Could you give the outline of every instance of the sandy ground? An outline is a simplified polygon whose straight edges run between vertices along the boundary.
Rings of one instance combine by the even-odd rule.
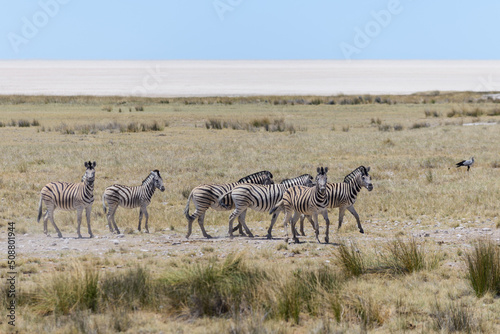
[[[464,61],[368,60],[349,61],[341,60],[263,61],[45,61],[15,60],[13,61],[0,61],[0,94],[53,95],[103,95],[168,97],[189,96],[287,95],[383,94],[408,94],[416,92],[439,90],[444,91],[500,91],[500,61]]]
[[[284,231],[282,226],[275,227],[272,240],[265,239],[268,222],[256,222],[248,224],[254,234],[254,238],[238,236],[232,239],[226,237],[226,228],[222,226],[212,227],[206,226],[207,232],[215,238],[209,239],[203,238],[197,225],[193,225],[193,234],[189,239],[185,239],[185,231],[154,230],[149,234],[138,232],[127,228],[125,234],[118,235],[105,232],[101,234],[94,232],[95,238],[89,239],[85,229],[82,229],[83,239],[76,238],[76,232],[63,231],[64,238],[60,238],[49,228],[50,236],[29,233],[17,236],[17,252],[19,257],[36,257],[48,259],[53,258],[58,259],[64,256],[77,257],[87,255],[102,257],[115,252],[122,258],[136,259],[142,254],[163,259],[170,257],[189,255],[193,257],[214,256],[224,257],[231,252],[242,252],[253,254],[265,251],[276,257],[287,257],[310,258],[331,256],[331,250],[337,245],[335,236],[338,232],[335,224],[330,229],[330,244],[324,244],[324,223],[320,228],[320,244],[315,240],[311,227],[306,223],[306,237],[300,237],[301,244],[289,245],[288,249],[278,250],[280,244],[284,243]],[[344,224],[340,234],[343,238],[353,238],[361,245],[379,245],[384,242],[394,240],[395,236],[413,236],[422,241],[426,240],[447,249],[459,249],[466,250],[474,240],[485,236],[500,243],[500,229],[496,228],[498,217],[493,219],[470,221],[459,220],[451,224],[460,225],[452,228],[449,222],[434,221],[430,223],[421,223],[420,220],[399,222],[365,221],[363,225],[366,234],[360,234],[351,225],[346,232]],[[303,249],[297,255],[293,249]],[[352,220],[346,224],[355,224]]]

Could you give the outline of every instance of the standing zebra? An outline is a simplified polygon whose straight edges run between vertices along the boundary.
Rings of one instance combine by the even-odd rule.
[[[109,208],[107,215],[108,226],[111,232],[113,232],[113,225],[116,233],[120,234],[114,216],[118,207],[121,206],[130,209],[140,207],[138,229],[140,232],[141,228],[141,224],[143,213],[146,219],[145,224],[146,233],[149,233],[148,226],[148,221],[149,215],[147,211],[147,207],[150,203],[156,188],[163,192],[165,189],[159,170],[154,170],[142,181],[142,185],[130,187],[116,184],[106,188],[102,197],[102,201],[104,213],[106,213],[106,202]]]
[[[226,196],[224,199],[224,207],[219,205],[219,197],[241,183],[269,184],[273,184],[273,176],[271,172],[267,171],[262,171],[247,176],[233,183],[225,184],[206,184],[195,187],[190,193],[184,212],[184,214],[188,221],[188,231],[186,237],[188,239],[192,232],[192,224],[195,219],[198,218],[198,223],[204,237],[207,238],[212,238],[206,232],[203,225],[205,213],[210,207],[218,211],[228,210],[227,208],[231,209],[234,205],[230,196]],[[192,199],[196,209],[192,215],[189,214],[189,206]]]
[[[90,217],[92,206],[94,199],[93,195],[95,175],[96,162],[91,163],[90,161],[84,163],[86,170],[81,183],[53,182],[49,183],[42,188],[39,204],[38,216],[37,221],[39,222],[42,216],[42,204],[45,204],[47,210],[43,220],[44,224],[44,233],[48,236],[47,224],[49,217],[60,239],[62,235],[54,221],[54,212],[56,208],[64,210],[77,210],[77,223],[78,221],[77,231],[78,237],[82,238],[80,231],[83,210],[85,209],[88,228],[88,232],[91,238],[93,237],[90,224]]]
[[[364,187],[369,191],[373,191],[373,186],[370,175],[367,173],[370,171],[370,167],[359,166],[344,178],[344,182],[340,183],[331,183],[327,184],[327,192],[329,204],[327,208],[339,208],[339,223],[338,228],[340,229],[346,209],[355,217],[360,233],[365,233],[361,225],[359,216],[354,208],[354,205],[358,194],[362,187]],[[326,228],[325,242],[329,243],[329,220],[325,219],[327,223]],[[303,224],[305,216],[301,216],[300,225],[301,234],[304,235]],[[313,226],[314,223],[311,219],[311,217],[307,217]],[[326,209],[324,213],[326,215]]]
[[[276,206],[276,205],[283,197],[283,195],[288,188],[298,185],[303,185],[309,187],[313,186],[313,177],[309,174],[304,174],[293,179],[285,179],[279,184],[268,185],[250,184],[243,184],[237,186],[220,196],[219,201],[219,205],[227,209],[223,199],[225,196],[230,195],[235,206],[235,210],[231,214],[229,218],[229,236],[233,238],[233,233],[238,227],[233,230],[233,223],[236,218],[242,216],[240,223],[251,238],[253,235],[247,226],[245,220],[245,214],[248,207],[257,211],[268,211]],[[274,223],[280,212],[273,214],[271,225]]]
[[[283,198],[270,212],[271,215],[279,208],[285,211],[285,216],[284,221],[286,233],[286,238],[288,241],[288,234],[287,223],[290,218],[292,232],[293,236],[293,240],[297,243],[299,242],[295,229],[295,225],[300,215],[303,214],[312,216],[314,221],[314,225],[318,227],[318,213],[326,211],[325,209],[328,204],[328,197],[326,191],[327,177],[328,167],[318,167],[317,170],[318,174],[316,177],[316,185],[313,187],[299,186],[295,186],[288,189],[283,196]],[[272,224],[268,231],[268,237],[269,239],[272,228]],[[318,229],[316,229],[316,238],[319,242],[318,236],[319,234]],[[327,219],[328,219],[327,215],[322,215]],[[292,218],[292,212],[295,212]]]

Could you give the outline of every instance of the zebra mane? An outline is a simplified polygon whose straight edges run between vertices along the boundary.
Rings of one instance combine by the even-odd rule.
[[[272,173],[268,171],[259,171],[261,172],[254,173],[244,177],[237,181],[237,182],[242,183],[244,183],[249,180],[251,181],[254,177],[259,177],[264,175],[268,175],[272,180],[273,176]]]
[[[298,181],[303,179],[307,177],[312,179],[313,177],[309,174],[304,174],[302,175],[292,179],[287,178],[282,180],[280,183],[281,184],[283,184]]]
[[[347,183],[352,180],[353,180],[359,175],[368,175],[368,173],[366,167],[362,166],[359,166],[344,178],[344,182]]]
[[[155,172],[158,172],[158,176],[159,176],[159,172],[160,171],[156,170],[155,171],[154,170],[152,174],[151,172],[142,182],[142,185],[144,185],[147,180],[148,182],[151,178],[151,175]]]

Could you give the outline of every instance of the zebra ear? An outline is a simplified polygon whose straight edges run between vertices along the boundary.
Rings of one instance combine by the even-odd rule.
[[[325,167],[324,170],[326,174],[328,171],[328,167]]]
[[[366,167],[366,171],[369,172],[370,171],[370,167],[368,167],[370,166]]]
[[[96,166],[96,161],[94,161],[92,165],[93,168],[97,167]]]
[[[317,167],[317,173],[320,174],[321,172],[321,168],[319,167]]]
[[[87,169],[88,167],[88,162],[84,162],[84,165]]]

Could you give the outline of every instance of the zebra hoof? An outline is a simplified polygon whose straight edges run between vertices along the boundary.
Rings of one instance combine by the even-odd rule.
[[[212,238],[212,236],[207,234],[205,237],[205,238],[210,239]]]
[[[325,237],[325,243],[328,244],[329,242],[329,238],[327,237]]]
[[[360,229],[360,233],[364,234],[364,230],[362,229]]]
[[[269,234],[265,237],[270,240],[272,239],[272,235],[270,234]]]

